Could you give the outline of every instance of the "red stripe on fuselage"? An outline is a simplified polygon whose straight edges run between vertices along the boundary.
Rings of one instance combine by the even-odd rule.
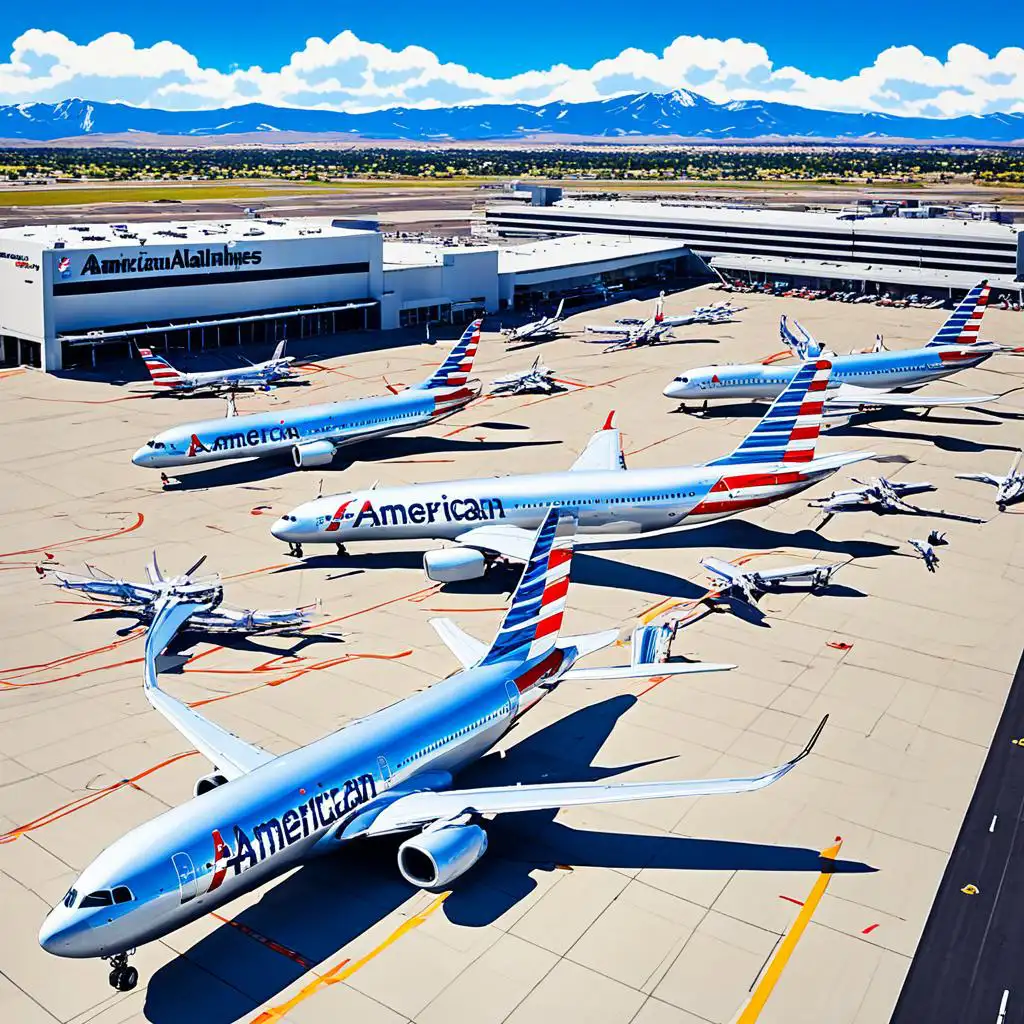
[[[564,658],[563,652],[557,649],[552,651],[542,660],[522,675],[513,680],[520,693],[524,692],[530,687],[542,679],[554,673],[560,666]]]

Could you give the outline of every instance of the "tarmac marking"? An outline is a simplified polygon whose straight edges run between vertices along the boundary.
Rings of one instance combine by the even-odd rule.
[[[444,892],[422,911],[407,919],[378,945],[362,957],[354,961],[346,959],[323,974],[318,976],[295,995],[284,1003],[264,1011],[254,1018],[251,1024],[267,1024],[280,1020],[293,1009],[322,988],[343,982],[354,974],[405,935],[420,926],[443,905],[451,892]]]
[[[61,542],[56,542],[34,548],[10,552],[0,553],[0,558],[6,558],[26,554],[45,553],[53,549],[65,548],[84,543],[90,543],[115,538],[133,532],[141,527],[144,521],[144,514],[137,511],[135,522],[127,527],[123,527],[110,533],[98,535],[88,535]],[[107,513],[113,515],[124,515],[128,513]]]
[[[783,939],[756,987],[749,1003],[737,1019],[736,1024],[753,1024],[759,1017],[829,885],[832,875],[831,870],[823,870],[819,876],[789,931]],[[842,847],[842,839],[838,836],[834,845],[820,852],[822,860],[834,861]]]
[[[989,828],[989,833],[994,833],[997,820],[997,815],[993,815]]]
[[[1002,995],[998,1015],[996,1020],[996,1024],[1003,1024],[1004,1019],[1006,1014],[1009,996],[1009,990],[1004,990]]]
[[[123,779],[97,791],[78,798],[51,810],[27,823],[0,835],[0,844],[12,842],[21,836],[61,819],[96,802],[125,787],[138,788],[135,784],[142,779],[178,761],[198,754],[197,750],[188,750],[163,760],[130,778]]]
[[[631,458],[636,455],[666,442],[677,438],[688,432],[690,428],[666,436],[642,447],[624,453],[625,458]]]
[[[230,926],[258,942],[265,947],[286,957],[308,970],[313,969],[314,963],[295,951],[271,939],[247,925],[232,919],[224,917],[216,912],[211,912],[210,916],[225,924]]]
[[[861,930],[863,931],[860,933],[865,935],[869,934],[880,926],[878,923],[874,923]]]
[[[280,569],[287,568],[290,563],[279,563],[223,577],[224,581],[235,580],[266,573]]]

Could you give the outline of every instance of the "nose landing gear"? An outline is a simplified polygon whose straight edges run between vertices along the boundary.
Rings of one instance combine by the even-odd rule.
[[[137,969],[128,965],[128,958],[133,951],[116,954],[104,959],[110,959],[111,968],[108,979],[111,987],[124,992],[133,990],[137,986],[139,976]]]
[[[289,542],[289,556],[297,558],[303,558],[303,549],[301,543]]]

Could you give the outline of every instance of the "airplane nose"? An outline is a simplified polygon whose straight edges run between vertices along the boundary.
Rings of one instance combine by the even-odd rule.
[[[148,460],[149,449],[144,446],[136,451],[131,458],[132,463],[138,466],[146,467]]]
[[[675,398],[680,397],[676,382],[671,382],[664,388],[663,393],[664,396],[670,398]]]
[[[69,938],[68,922],[64,914],[60,912],[62,908],[58,908],[51,911],[47,916],[41,926],[38,937],[39,944],[46,952],[59,956],[68,956]]]

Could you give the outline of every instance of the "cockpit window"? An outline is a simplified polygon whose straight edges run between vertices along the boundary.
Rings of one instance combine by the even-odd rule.
[[[680,383],[687,384],[689,381],[688,377],[684,376],[678,376],[675,380]]]
[[[154,449],[161,450],[166,448],[166,444],[158,441],[154,439],[152,439],[147,442],[146,446]]]
[[[81,908],[98,907],[112,906],[114,901],[110,890],[100,890],[91,893],[82,898]]]
[[[121,904],[133,901],[134,897],[130,889],[126,886],[118,886],[113,888],[112,893],[113,899],[115,904]]]
[[[72,887],[68,891],[64,898],[63,903],[65,907],[70,909],[74,904],[77,898],[77,890]]]

